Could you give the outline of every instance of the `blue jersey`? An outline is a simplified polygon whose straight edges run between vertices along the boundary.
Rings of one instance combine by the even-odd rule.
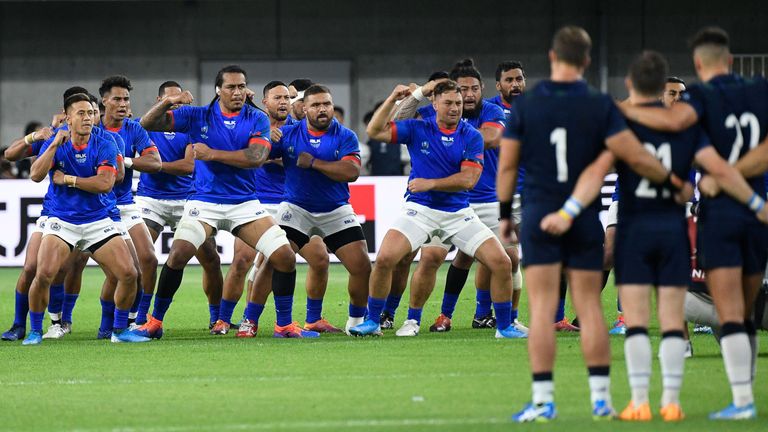
[[[716,77],[705,83],[692,84],[683,95],[683,100],[689,103],[697,113],[699,123],[707,134],[717,152],[727,161],[732,164],[764,140],[768,131],[768,82],[762,77],[747,79],[735,74],[724,74]],[[740,211],[749,211],[745,206],[724,193],[712,199],[702,199],[702,205],[712,202],[710,208],[717,208],[722,211],[733,209]],[[753,190],[761,196],[766,196],[765,178],[761,175],[747,180]]]
[[[83,147],[75,147],[71,141],[61,144],[56,150],[51,170],[51,177],[54,170],[59,170],[65,174],[85,178],[94,176],[103,170],[107,170],[116,176],[117,154],[117,147],[113,140],[92,133],[89,140]],[[95,194],[64,185],[56,185],[51,182],[52,194],[49,204],[48,215],[52,217],[56,217],[66,222],[78,225],[97,221],[109,217],[111,209],[114,208],[114,200],[109,198],[107,194]],[[43,154],[49,147],[52,140],[45,144],[41,150]]]
[[[317,213],[330,212],[348,203],[350,195],[348,183],[335,181],[317,170],[300,168],[296,165],[299,154],[305,152],[320,160],[329,161],[350,160],[358,164],[360,163],[360,152],[358,139],[355,133],[333,120],[326,131],[316,132],[308,130],[306,118],[297,124],[283,127],[281,140],[274,144],[271,158],[282,158],[286,174],[285,191],[285,201],[296,205],[310,212]]]
[[[407,145],[411,160],[412,169],[410,175],[411,179],[417,178],[434,179],[445,178],[460,172],[462,165],[468,164],[482,169],[484,157],[482,134],[465,122],[460,122],[455,130],[442,129],[438,125],[434,116],[425,120],[410,119],[391,123],[392,135],[390,141]],[[417,203],[436,210],[451,212],[469,207],[469,191],[455,192],[429,191],[416,193],[406,192],[406,200]]]
[[[501,108],[504,114],[505,118],[509,116],[512,108],[512,104],[507,103],[500,95],[485,100]],[[516,194],[521,194],[523,189],[524,182],[525,176],[525,170],[522,166],[518,166],[518,178],[516,184]]]
[[[193,190],[193,175],[174,175],[162,172],[156,173],[141,173],[137,191],[137,195],[164,200],[185,200]],[[191,144],[187,135],[179,132],[149,132],[149,138],[157,147],[162,161],[171,162],[184,159],[187,146]]]
[[[419,116],[423,119],[427,119],[427,118],[435,116],[435,111],[433,107],[432,103],[429,104],[424,106],[417,109],[417,112]]]
[[[120,128],[104,128],[108,131],[116,133],[120,135],[124,142],[124,147],[120,149],[124,157],[132,158],[137,154],[142,156],[150,152],[157,151],[157,147],[150,140],[147,132],[141,126],[138,122],[129,119],[125,119]],[[125,175],[123,181],[115,185],[114,189],[118,205],[133,204],[132,188],[133,170],[132,168],[125,167]]]
[[[189,135],[191,142],[204,143],[214,150],[237,151],[245,149],[252,145],[270,146],[269,138],[270,128],[268,117],[261,111],[247,104],[237,113],[230,115],[222,113],[218,102],[209,106],[197,107],[185,106],[172,111],[172,129]],[[219,162],[195,160],[194,192],[188,199],[221,204],[237,204],[256,199],[256,169],[243,169]]]
[[[265,163],[256,171],[256,196],[261,203],[270,204],[278,204],[283,202],[285,193],[285,169],[280,163]],[[290,116],[288,116],[283,127],[291,125],[298,122]]]
[[[677,133],[668,133],[660,132],[630,121],[628,125],[638,138],[647,151],[651,153],[668,169],[681,179],[688,179],[693,161],[697,152],[710,145],[706,136],[697,124],[684,131]],[[673,191],[653,184],[630,169],[628,165],[619,160],[617,167],[621,200],[619,206],[619,221],[626,220],[634,216],[663,213],[677,215],[681,219],[686,215],[683,207],[674,202]],[[662,107],[661,101],[651,105]]]
[[[561,203],[569,197],[581,172],[594,161],[605,148],[606,139],[626,129],[626,122],[611,98],[589,87],[584,81],[570,82],[557,82],[546,79],[516,99],[509,117],[505,137],[521,141],[521,164],[527,168],[523,202],[538,202]],[[594,200],[591,206],[598,210],[601,205],[600,200]]]

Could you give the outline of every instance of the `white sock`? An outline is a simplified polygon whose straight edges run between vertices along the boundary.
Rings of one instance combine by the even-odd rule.
[[[589,375],[589,384],[591,395],[591,400],[592,404],[599,400],[605,400],[609,405],[611,404],[610,387],[610,379],[609,375]]]
[[[532,392],[533,400],[532,400],[535,405],[546,403],[550,403],[554,401],[554,384],[552,380],[544,380],[540,381],[533,381],[532,386]]]
[[[661,402],[661,406],[663,407],[671,403],[679,403],[679,396],[683,378],[686,346],[686,342],[681,335],[669,336],[663,337],[660,346],[660,356],[661,370],[663,378],[663,390]]]
[[[129,312],[128,317],[131,320],[135,320],[137,318],[138,314],[138,312]]]
[[[62,316],[62,313],[53,313],[49,312],[49,316],[51,321],[60,321]]]
[[[756,376],[757,359],[759,347],[758,339],[756,335],[750,335],[748,336],[752,352],[751,355],[751,380],[754,384]]]
[[[632,394],[632,401],[636,407],[649,401],[649,383],[651,374],[652,356],[651,344],[647,333],[636,333],[626,338],[624,346],[625,356],[628,376]]]
[[[513,290],[522,290],[523,284],[523,279],[522,272],[518,267],[517,271],[512,273],[512,286]]]
[[[751,359],[751,349],[748,336],[744,331],[732,333],[721,338],[721,349],[726,371],[731,387],[733,398],[733,402],[736,407],[742,407],[754,402],[753,395],[751,377],[752,362]]]

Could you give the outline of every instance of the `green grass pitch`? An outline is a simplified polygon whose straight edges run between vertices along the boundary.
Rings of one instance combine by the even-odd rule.
[[[421,335],[415,338],[398,338],[389,330],[383,338],[354,339],[344,335],[324,336],[318,340],[280,340],[271,338],[274,310],[271,298],[261,320],[262,327],[256,340],[237,340],[232,333],[221,338],[207,335],[208,307],[200,286],[200,268],[190,266],[166,320],[166,336],[160,341],[133,345],[94,340],[100,317],[98,293],[103,277],[99,269],[87,269],[81,297],[74,311],[74,333],[59,341],[46,340],[40,347],[22,347],[20,343],[0,342],[0,430],[67,431],[148,431],[153,432],[218,431],[364,431],[468,431],[553,430],[574,431],[667,430],[684,431],[725,430],[768,431],[768,358],[764,347],[755,388],[759,420],[734,424],[715,424],[705,419],[708,412],[724,407],[731,398],[717,344],[711,336],[692,335],[695,355],[687,363],[681,402],[688,418],[682,424],[668,425],[656,417],[652,424],[595,423],[591,420],[587,378],[576,334],[559,334],[555,378],[559,420],[545,425],[514,425],[508,417],[530,399],[530,380],[525,340],[495,340],[490,330],[472,330],[470,325],[474,304],[474,291],[468,282],[454,317],[454,329],[448,334],[429,334],[428,327],[439,312],[446,266],[442,268],[434,294],[425,308]],[[344,324],[347,312],[346,273],[341,266],[333,265],[323,314],[338,327]],[[612,392],[616,408],[621,410],[629,398],[622,337],[612,337]],[[19,269],[0,269],[0,326],[9,328],[13,315],[13,291]],[[302,287],[306,268],[300,265],[294,317],[302,322],[305,316],[305,298]],[[615,289],[608,287],[603,301],[608,321],[615,318]],[[651,395],[655,411],[661,389],[658,363],[655,359]],[[404,320],[407,304],[404,300],[396,318],[398,326]],[[659,346],[658,328],[652,330],[654,347]],[[768,346],[767,333],[761,333],[761,345]],[[235,320],[242,312],[242,301],[235,312]],[[520,318],[527,323],[524,303]]]

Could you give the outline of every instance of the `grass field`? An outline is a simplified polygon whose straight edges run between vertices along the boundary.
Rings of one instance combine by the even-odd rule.
[[[98,269],[87,269],[81,296],[74,313],[74,333],[59,341],[46,340],[40,347],[23,347],[18,343],[0,343],[0,430],[69,431],[185,431],[296,430],[300,431],[415,430],[463,431],[540,430],[592,431],[649,430],[702,431],[711,429],[749,431],[768,430],[768,356],[764,347],[755,388],[760,420],[735,424],[714,424],[706,419],[707,413],[727,405],[730,395],[717,344],[711,336],[693,336],[695,356],[687,362],[682,400],[688,419],[681,424],[668,425],[655,418],[653,425],[592,422],[586,373],[581,357],[578,334],[558,335],[558,361],[555,374],[559,421],[546,425],[514,425],[508,417],[530,399],[530,380],[525,340],[495,340],[490,330],[472,330],[470,324],[474,303],[474,290],[468,284],[459,302],[451,333],[430,335],[427,328],[439,311],[446,266],[442,269],[435,293],[425,309],[421,335],[415,338],[396,338],[391,330],[379,339],[353,339],[344,335],[324,336],[318,340],[280,340],[271,338],[274,310],[271,300],[261,320],[262,330],[255,340],[237,340],[233,334],[218,338],[207,334],[208,310],[200,285],[200,268],[190,267],[166,320],[166,337],[143,345],[116,344],[94,340],[100,316],[98,292],[103,277]],[[334,324],[343,325],[347,314],[346,273],[341,266],[333,266],[323,314]],[[629,398],[622,337],[612,337],[612,391],[616,409],[622,408]],[[0,323],[5,331],[13,318],[13,289],[19,270],[0,269]],[[604,304],[609,321],[615,317],[615,289],[606,289]],[[660,378],[656,360],[651,395],[654,407],[660,396]],[[293,317],[303,321],[305,298],[298,288]],[[396,319],[398,326],[406,316],[403,303]],[[761,346],[768,346],[767,333],[761,333]],[[298,280],[303,281],[306,268],[300,266]],[[658,332],[654,330],[653,345],[658,347]],[[240,304],[234,317],[243,312]],[[522,309],[523,322],[528,314]]]

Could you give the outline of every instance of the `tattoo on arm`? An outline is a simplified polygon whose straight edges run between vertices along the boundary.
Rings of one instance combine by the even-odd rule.
[[[246,157],[249,162],[253,163],[260,164],[265,161],[269,153],[269,149],[265,146],[261,145],[251,145],[244,150]]]
[[[396,112],[395,112],[393,120],[402,120],[414,118],[418,108],[420,102],[413,96],[409,96],[400,104]]]

